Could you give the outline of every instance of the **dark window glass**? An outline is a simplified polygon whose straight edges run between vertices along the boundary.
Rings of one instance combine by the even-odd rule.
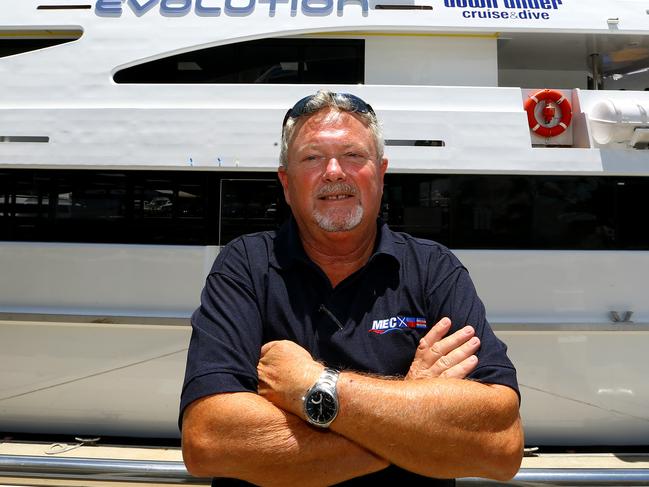
[[[26,52],[38,50],[49,47],[73,41],[81,37],[81,31],[76,32],[72,31],[67,31],[63,34],[66,36],[70,36],[70,38],[48,39],[24,39],[0,38],[0,58]]]
[[[9,229],[14,229],[15,233],[23,237],[16,240],[31,240],[38,237],[39,231],[47,220],[49,214],[50,200],[50,188],[49,179],[39,174],[28,173],[19,178],[9,178],[0,175],[4,180],[5,193],[3,198],[5,213],[0,234],[9,234],[5,239],[12,240],[13,231],[9,233]]]
[[[55,182],[55,195],[56,199],[55,206],[56,220],[63,220],[67,219],[97,221],[114,221],[125,217],[127,204],[126,199],[126,175],[118,173],[99,173],[90,178],[83,174],[70,175],[66,177],[52,178]]]
[[[649,216],[637,210],[642,207],[642,193],[649,191],[649,178],[493,175],[387,175],[382,211],[383,217],[393,228],[421,237],[434,239],[452,248],[515,249],[642,249],[649,250]]]
[[[603,249],[616,247],[616,238],[614,224],[614,188],[617,181],[613,178],[573,177],[558,178],[554,177],[537,181],[535,186],[534,201],[534,240],[545,248]]]
[[[510,248],[529,247],[533,225],[532,218],[533,197],[531,181],[528,177],[510,176],[506,178],[483,176],[461,176],[454,179],[453,198],[455,202],[454,213],[454,224],[451,242],[458,242],[463,247],[494,248]]]
[[[209,204],[209,187],[213,178],[208,174],[175,172],[139,172],[132,176],[132,199],[128,202],[133,214],[131,221],[134,234],[139,235],[139,240],[153,243],[198,245],[215,244],[217,239],[217,229],[214,224],[215,216],[210,213]]]
[[[403,231],[419,237],[440,241],[447,241],[450,227],[450,178],[443,176],[421,176],[415,177],[403,175],[388,175],[382,206],[382,217],[390,224],[391,228],[397,231]]]
[[[612,225],[606,228],[606,237],[612,236],[616,246],[621,246],[628,249],[647,250],[649,246],[649,213],[646,202],[649,195],[649,185],[646,178],[620,178],[615,184],[615,204],[608,200],[605,204],[615,207],[617,217]]]
[[[214,47],[183,53],[124,69],[115,74],[114,79],[117,83],[275,83],[296,84],[303,83],[358,84],[364,82],[364,40],[302,39],[264,39]]]
[[[0,240],[208,245],[224,244],[242,234],[278,228],[289,214],[277,177],[270,173],[250,173],[242,180],[242,173],[225,172],[174,171],[12,170],[0,170]],[[387,174],[381,214],[393,229],[438,241],[452,248],[515,249],[569,249],[574,250],[609,249],[649,250],[649,214],[644,211],[644,198],[649,192],[649,178],[634,177],[569,176]]]
[[[9,178],[4,174],[0,171],[0,228],[7,224],[7,220],[5,219],[9,217],[10,197]]]
[[[280,185],[276,178],[255,180],[249,179],[221,179],[220,244],[222,245],[243,234],[275,229],[288,215]]]

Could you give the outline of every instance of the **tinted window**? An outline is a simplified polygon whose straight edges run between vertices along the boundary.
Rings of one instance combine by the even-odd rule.
[[[265,179],[221,179],[220,237],[220,241],[222,245],[243,234],[267,230],[276,228],[278,223],[284,220],[288,215],[277,178],[270,178]]]
[[[383,216],[392,227],[415,235],[434,239],[452,248],[555,249],[600,249],[649,248],[649,239],[642,237],[646,230],[634,229],[624,223],[634,204],[638,205],[640,188],[649,189],[649,178],[583,177],[564,176],[472,175],[441,176],[437,175],[394,175],[387,180],[383,204]],[[624,196],[618,196],[622,188]]]
[[[182,244],[191,245],[222,245],[242,234],[277,228],[289,214],[279,183],[274,173],[166,171],[21,170],[0,170],[0,240]],[[457,175],[387,174],[381,215],[393,229],[424,238],[434,239],[452,248],[515,249],[610,249],[649,250],[649,214],[644,211],[644,198],[649,192],[649,178],[586,176]]]
[[[292,84],[305,83],[338,84],[358,84],[364,82],[364,40],[302,39],[264,39],[259,40],[213,47],[180,54],[125,69],[115,74],[114,79],[117,83],[281,83]]]
[[[31,51],[38,50],[57,45],[73,41],[81,37],[81,31],[71,31],[62,32],[50,31],[50,36],[58,35],[62,38],[30,39],[0,38],[0,57],[4,57]],[[24,34],[29,35],[29,30]]]
[[[9,170],[0,172],[0,240],[79,242],[180,244],[189,245],[215,245],[222,241],[226,242],[243,233],[276,228],[287,216],[279,186],[273,173],[263,174],[268,181],[251,191],[248,183],[236,183],[237,174],[170,171],[54,171]],[[245,205],[246,211],[240,215],[220,215],[220,182],[222,178],[235,181],[231,186],[237,188],[226,195],[230,208]],[[253,208],[262,208],[261,217],[253,214]],[[219,238],[219,220],[223,221],[222,227],[223,237]]]

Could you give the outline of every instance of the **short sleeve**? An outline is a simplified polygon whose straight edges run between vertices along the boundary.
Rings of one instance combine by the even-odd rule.
[[[263,333],[259,308],[253,288],[243,246],[237,247],[236,243],[221,250],[207,279],[202,293],[200,306],[191,317],[192,333],[188,352],[185,376],[181,397],[179,425],[181,425],[184,409],[192,402],[202,397],[218,393],[231,392],[257,392],[257,365],[259,360]]]
[[[448,266],[442,266],[446,271],[433,284],[428,298],[429,314],[434,323],[443,317],[448,316],[452,323],[450,334],[468,325],[473,326],[481,342],[480,348],[476,354],[478,358],[478,367],[467,377],[483,383],[504,385],[513,389],[520,396],[516,375],[516,370],[507,355],[507,347],[494,333],[486,318],[485,308],[476,291],[468,272],[453,255],[447,256]]]

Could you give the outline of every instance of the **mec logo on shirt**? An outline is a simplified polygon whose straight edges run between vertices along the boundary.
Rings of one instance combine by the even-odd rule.
[[[383,334],[395,331],[395,330],[410,329],[425,329],[427,326],[426,319],[422,317],[412,317],[396,316],[394,317],[372,321],[372,327],[368,332],[379,334]]]

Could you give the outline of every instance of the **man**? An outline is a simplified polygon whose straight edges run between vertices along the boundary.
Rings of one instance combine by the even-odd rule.
[[[508,480],[519,468],[522,455],[522,433],[518,412],[519,401],[515,372],[503,345],[493,334],[466,270],[448,250],[435,243],[392,232],[378,218],[386,164],[378,121],[371,107],[355,95],[320,92],[297,102],[284,119],[279,177],[293,217],[278,231],[243,236],[227,245],[220,253],[206,282],[200,307],[192,317],[193,331],[181,404],[183,452],[188,471],[197,476],[229,477],[266,485],[329,485],[348,481],[349,485],[385,480],[407,485],[453,485],[452,477],[473,475]]]

